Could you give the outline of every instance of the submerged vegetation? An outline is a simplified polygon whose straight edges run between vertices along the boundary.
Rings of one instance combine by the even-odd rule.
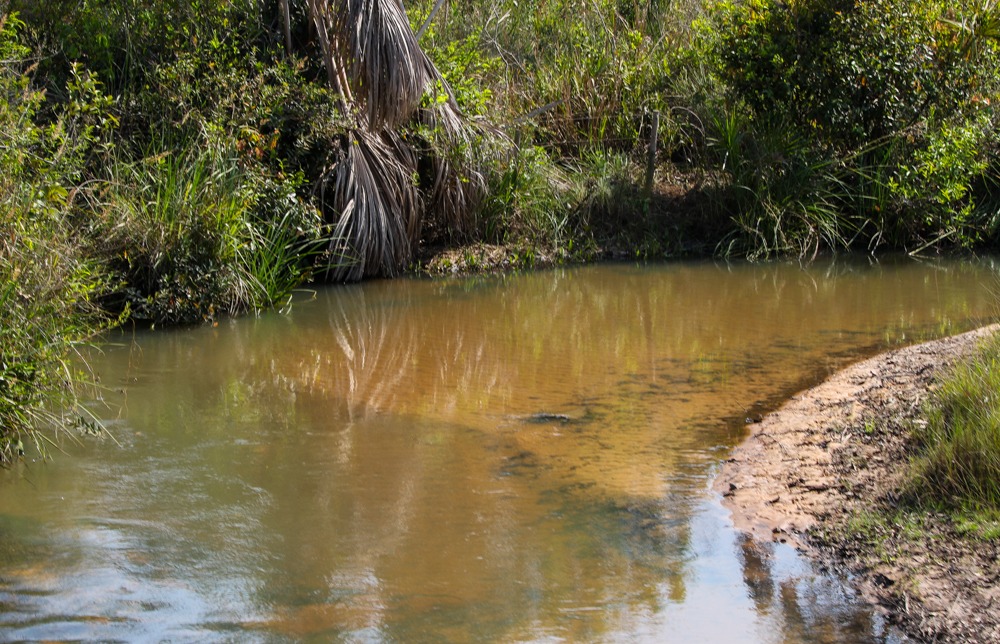
[[[923,0],[659,0],[451,1],[349,0],[113,0],[0,0],[0,274],[0,447],[9,458],[25,430],[65,421],[43,413],[71,401],[77,376],[66,367],[72,351],[102,326],[126,319],[156,324],[197,323],[223,315],[283,306],[302,283],[390,276],[415,267],[434,249],[495,245],[510,264],[586,260],[600,256],[661,257],[708,253],[760,257],[846,249],[926,251],[993,246],[1000,235],[998,105],[1000,85],[999,10],[995,2]]]

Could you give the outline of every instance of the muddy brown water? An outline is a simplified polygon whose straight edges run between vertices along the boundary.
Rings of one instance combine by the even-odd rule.
[[[755,545],[736,534],[711,487],[712,474],[746,433],[745,421],[855,359],[889,346],[964,330],[997,313],[997,272],[991,262],[842,261],[815,264],[596,266],[499,278],[385,281],[299,293],[291,311],[193,329],[115,333],[89,361],[106,389],[91,405],[118,442],[89,438],[47,463],[29,461],[0,477],[0,638],[9,640],[274,641],[603,641],[880,642],[900,639],[837,578],[814,570],[788,547]]]

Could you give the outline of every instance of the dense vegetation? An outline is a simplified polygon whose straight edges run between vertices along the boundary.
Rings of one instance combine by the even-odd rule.
[[[360,0],[0,0],[0,274],[0,419],[6,456],[14,455],[25,432],[45,424],[65,425],[80,375],[68,368],[71,351],[103,325],[129,318],[154,323],[194,323],[229,314],[284,305],[294,289],[307,280],[350,280],[407,271],[425,250],[481,242],[503,246],[505,257],[529,263],[543,254],[558,261],[585,260],[610,251],[649,258],[704,252],[757,257],[844,248],[924,251],[994,244],[1000,231],[997,119],[999,13],[992,2],[925,0],[650,0],[469,0],[462,2]],[[646,155],[656,120],[658,146],[651,166]]]

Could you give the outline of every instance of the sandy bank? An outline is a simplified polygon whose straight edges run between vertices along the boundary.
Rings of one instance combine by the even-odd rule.
[[[913,521],[866,521],[865,516],[892,516],[896,503],[893,495],[908,458],[908,426],[919,421],[919,411],[940,372],[973,350],[980,340],[998,327],[988,328],[879,355],[841,371],[822,384],[794,397],[776,412],[751,427],[751,435],[725,463],[715,484],[738,527],[759,539],[788,541],[822,564],[850,571],[863,595],[888,611],[889,619],[920,640],[1000,642],[1000,546],[958,534],[947,517],[923,517],[915,528]],[[871,535],[869,528],[886,533]]]

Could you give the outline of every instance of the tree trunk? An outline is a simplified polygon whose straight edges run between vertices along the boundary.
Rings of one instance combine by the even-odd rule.
[[[290,57],[292,53],[291,26],[289,0],[279,0],[283,21],[283,29],[285,41],[286,52],[286,56]]]

